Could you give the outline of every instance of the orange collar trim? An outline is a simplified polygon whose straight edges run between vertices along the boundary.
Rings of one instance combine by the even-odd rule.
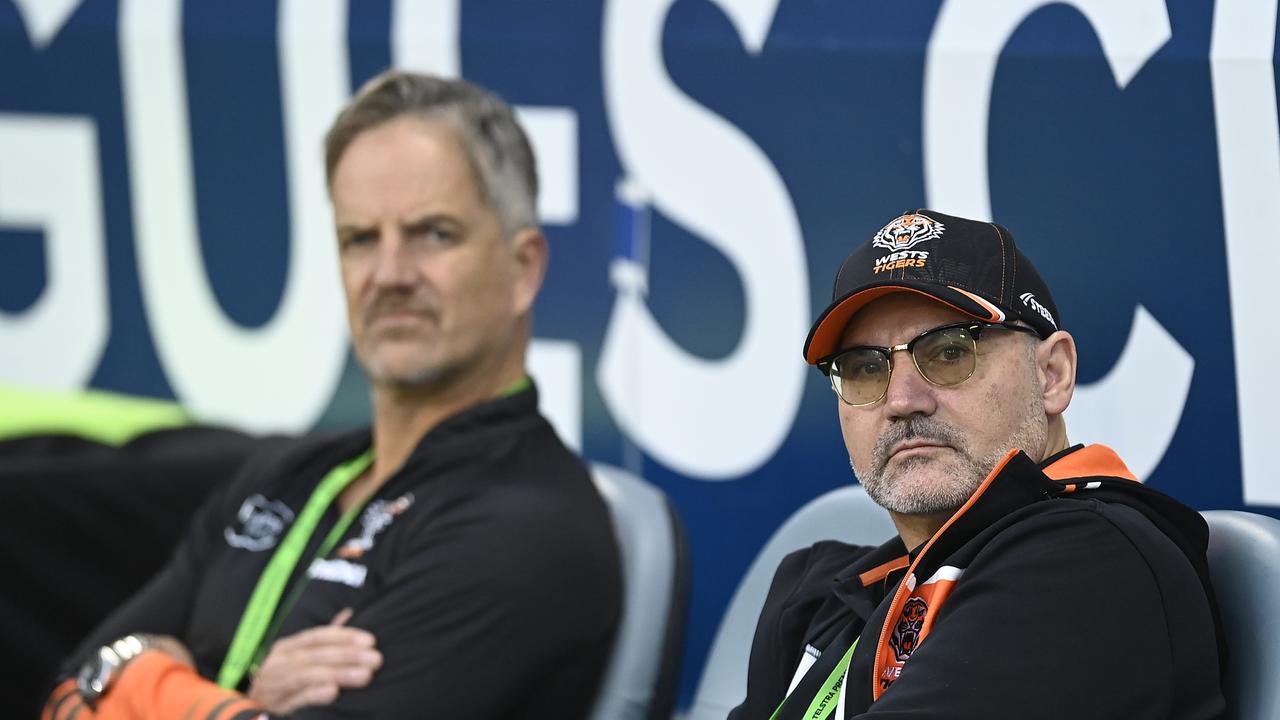
[[[1078,478],[1103,476],[1124,478],[1137,482],[1137,478],[1127,467],[1115,451],[1105,445],[1091,444],[1058,459],[1042,470],[1051,480],[1062,481]]]
[[[864,587],[872,585],[884,579],[891,573],[897,570],[907,568],[910,564],[910,559],[907,554],[889,561],[878,566],[859,575],[859,579]]]

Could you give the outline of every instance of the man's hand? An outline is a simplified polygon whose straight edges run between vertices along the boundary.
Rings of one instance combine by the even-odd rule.
[[[353,614],[349,608],[339,612],[328,625],[315,627],[281,639],[275,642],[254,677],[249,690],[249,697],[273,714],[285,714],[306,706],[330,704],[336,700],[341,689],[365,687],[369,684],[375,671],[381,666],[382,656],[376,649],[373,635],[360,629],[343,627]]]

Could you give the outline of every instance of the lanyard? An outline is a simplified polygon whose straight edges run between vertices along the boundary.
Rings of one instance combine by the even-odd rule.
[[[529,377],[525,375],[509,384],[499,391],[496,398],[505,398],[519,393],[531,387],[532,383]]]
[[[218,686],[234,690],[269,641],[267,632],[289,578],[295,569],[321,518],[336,497],[373,463],[373,450],[369,449],[361,455],[334,468],[320,482],[261,575],[242,616],[217,678]],[[327,536],[315,557],[324,557],[357,516],[360,508],[349,509]]]
[[[836,698],[840,695],[848,666],[858,643],[858,638],[855,638],[851,646],[833,669],[826,680],[818,690],[802,718],[806,720],[824,720],[830,716],[837,706]],[[783,709],[790,697],[784,699],[770,716],[770,720],[775,720]]]
[[[301,575],[295,582],[284,602],[277,608],[270,626],[261,640],[249,668],[250,673],[256,673],[267,654],[279,631],[280,627],[300,597],[310,578],[309,572]],[[348,509],[330,531],[321,545],[313,555],[313,562],[326,557],[345,533],[351,524],[364,508],[368,501],[367,499],[361,503]]]

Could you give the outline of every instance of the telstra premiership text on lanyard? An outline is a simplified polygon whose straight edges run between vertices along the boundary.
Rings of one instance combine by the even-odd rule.
[[[837,706],[837,701],[847,676],[847,670],[854,652],[857,646],[857,637],[853,643],[830,673],[819,689],[802,718],[806,720],[825,720],[831,716]],[[783,709],[793,699],[789,694],[772,714],[769,720],[776,720]]]

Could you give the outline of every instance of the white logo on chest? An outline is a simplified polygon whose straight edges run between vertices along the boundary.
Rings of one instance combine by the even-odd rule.
[[[279,501],[269,501],[261,494],[254,494],[244,500],[237,514],[238,526],[224,528],[224,537],[230,546],[255,552],[270,549],[277,544],[284,531],[294,521],[294,513],[288,506]]]

